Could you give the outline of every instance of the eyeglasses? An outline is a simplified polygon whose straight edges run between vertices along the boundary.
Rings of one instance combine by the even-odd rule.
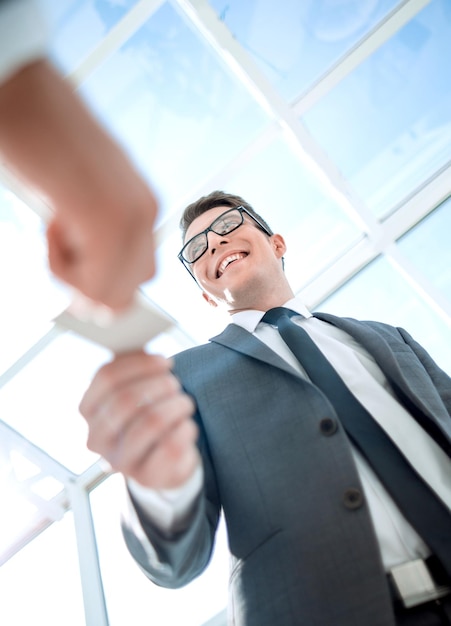
[[[190,239],[182,248],[178,256],[179,259],[191,273],[189,266],[196,262],[208,250],[208,234],[210,231],[218,235],[228,235],[242,225],[244,221],[244,213],[250,217],[258,226],[264,232],[271,237],[272,234],[264,224],[254,216],[243,206],[239,206],[228,210],[217,217],[210,225],[210,226]]]

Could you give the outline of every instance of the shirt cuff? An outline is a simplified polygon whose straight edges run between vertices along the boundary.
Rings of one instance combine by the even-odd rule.
[[[127,479],[127,484],[130,492],[153,524],[162,532],[167,533],[172,533],[179,529],[180,527],[188,517],[194,503],[201,490],[203,482],[203,469],[200,463],[190,478],[180,487],[174,489],[158,490],[150,489],[141,485],[132,479]]]
[[[7,0],[0,3],[0,85],[11,77],[23,67],[34,61],[46,57],[49,35],[48,25],[43,16],[42,12],[34,0]]]

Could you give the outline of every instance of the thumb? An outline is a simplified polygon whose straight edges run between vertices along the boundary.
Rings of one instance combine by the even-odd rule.
[[[48,247],[48,257],[50,269],[57,277],[73,286],[76,274],[76,267],[78,262],[76,250],[75,246],[67,239],[67,229],[63,228],[59,218],[54,218],[48,225],[46,234]]]

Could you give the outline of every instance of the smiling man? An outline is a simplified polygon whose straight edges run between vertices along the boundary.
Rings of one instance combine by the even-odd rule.
[[[213,306],[224,305],[231,314],[251,308],[260,309],[262,303],[268,304],[268,287],[273,284],[277,291],[274,295],[274,302],[278,301],[278,297],[293,297],[293,292],[286,281],[280,282],[281,260],[286,249],[285,243],[281,235],[273,234],[268,225],[253,210],[250,206],[245,203],[226,210],[227,204],[209,209],[206,213],[191,216],[188,209],[184,217],[184,237],[186,242],[179,254],[179,258],[201,287],[206,301]],[[237,197],[236,202],[242,200]]]
[[[294,294],[284,274],[285,243],[241,197],[216,191],[187,207],[182,218],[183,246],[178,257],[199,285],[208,304],[227,308],[232,322],[206,345],[195,347],[174,357],[172,374],[162,358],[138,353],[119,356],[100,370],[79,407],[89,423],[89,447],[103,455],[127,478],[131,506],[123,527],[129,550],[150,579],[160,586],[181,587],[203,572],[209,561],[221,510],[225,515],[231,558],[229,624],[236,626],[353,626],[436,625],[451,624],[451,463],[449,457],[451,437],[451,381],[406,331],[376,322],[362,322],[319,313],[312,315]]]

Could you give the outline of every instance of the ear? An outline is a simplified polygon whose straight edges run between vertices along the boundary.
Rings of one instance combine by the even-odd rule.
[[[213,307],[217,307],[218,305],[216,301],[210,296],[205,292],[202,292],[202,296],[207,303],[211,306]]]
[[[279,259],[283,257],[287,249],[284,239],[281,234],[275,234],[271,236],[272,242],[272,244],[277,257]]]

